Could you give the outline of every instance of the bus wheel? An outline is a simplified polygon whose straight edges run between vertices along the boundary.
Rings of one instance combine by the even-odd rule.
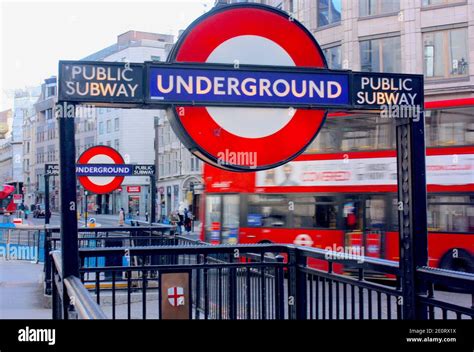
[[[440,262],[440,268],[443,269],[461,272],[474,273],[474,258],[466,250],[460,249],[452,249],[443,256]],[[439,289],[462,293],[466,292],[466,289],[462,287],[447,287],[443,285],[440,285]],[[456,255],[453,254],[456,253]]]
[[[443,257],[440,263],[440,268],[455,271],[471,273],[474,273],[474,261],[472,257],[466,250],[460,249],[453,249],[446,253]]]

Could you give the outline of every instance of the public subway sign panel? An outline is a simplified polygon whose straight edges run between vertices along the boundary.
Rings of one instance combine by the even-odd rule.
[[[194,21],[180,37],[168,56],[166,63],[149,62],[143,63],[62,61],[59,66],[59,102],[91,103],[100,106],[165,109],[172,128],[183,144],[197,157],[219,168],[235,171],[255,171],[273,168],[285,164],[304,152],[320,131],[329,111],[372,110],[386,111],[392,107],[423,107],[423,75],[392,74],[329,69],[322,50],[312,34],[300,23],[287,13],[271,7],[257,4],[243,3],[215,8]]]
[[[140,104],[143,99],[143,65],[139,64],[121,63],[114,63],[70,61],[64,61],[60,63],[59,72],[59,88],[58,95],[59,101],[82,102],[96,103],[97,105],[104,104]]]

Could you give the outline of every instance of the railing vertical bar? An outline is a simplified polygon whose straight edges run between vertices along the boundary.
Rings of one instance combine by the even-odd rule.
[[[112,271],[112,319],[115,320],[116,318],[116,296],[116,272],[114,271]]]

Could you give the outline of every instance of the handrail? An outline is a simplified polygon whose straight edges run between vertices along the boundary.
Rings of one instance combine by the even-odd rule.
[[[341,264],[349,264],[358,268],[365,268],[375,270],[382,270],[389,274],[393,274],[398,275],[400,271],[398,262],[382,259],[363,256],[353,256],[353,258],[339,258],[343,257],[344,253],[333,251],[329,251],[317,248],[290,245],[291,247],[296,248],[305,256],[311,258],[324,260],[330,262]]]
[[[75,276],[70,276],[66,278],[65,277],[64,281],[69,297],[74,297],[74,306],[77,312],[80,319],[108,319],[108,318],[97,303],[96,303],[79,278]]]
[[[443,269],[428,267],[422,267],[417,269],[417,275],[423,280],[429,280],[431,283],[438,284],[438,283],[450,285],[457,285],[462,284],[464,288],[470,291],[470,292],[474,292],[474,274],[465,272],[459,272]]]
[[[80,319],[108,319],[108,318],[97,303],[96,303],[79,278],[74,276],[69,276],[63,279],[69,298],[75,297],[72,300],[74,308],[77,312]],[[51,254],[56,270],[61,278],[63,277],[62,272],[62,268],[61,251],[52,251]]]

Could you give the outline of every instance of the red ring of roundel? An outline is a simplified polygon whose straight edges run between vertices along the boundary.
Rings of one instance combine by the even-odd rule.
[[[252,6],[248,7],[237,7],[219,12],[200,21],[194,27],[180,43],[174,58],[174,62],[205,62],[214,49],[227,40],[237,36],[246,35],[257,35],[270,39],[285,49],[297,66],[321,68],[326,68],[325,60],[319,47],[313,38],[308,36],[308,32],[285,16],[281,12],[273,11],[259,7]],[[176,107],[176,114],[187,135],[192,139],[194,143],[217,160],[219,153],[226,149],[237,152],[257,151],[257,169],[269,168],[283,164],[301,153],[314,138],[325,119],[326,110],[306,110],[298,109],[289,123],[279,131],[269,136],[256,139],[237,136],[221,128],[212,118],[204,107]]]

